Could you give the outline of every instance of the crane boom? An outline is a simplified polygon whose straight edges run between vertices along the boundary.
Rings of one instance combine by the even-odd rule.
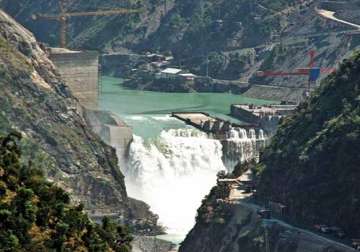
[[[318,69],[314,67],[312,68],[298,68],[293,72],[275,71],[261,71],[257,72],[257,76],[262,77],[267,77],[286,76],[299,76],[303,75],[305,76],[309,75],[312,69]],[[319,68],[321,74],[330,74],[336,71],[336,68]]]
[[[315,67],[316,50],[311,50],[309,53],[310,60],[307,68],[298,68],[291,72],[279,71],[259,71],[256,75],[260,77],[274,77],[295,76],[309,76],[309,78],[306,89],[306,95],[308,96],[310,93],[311,89],[311,85],[316,82],[319,78],[321,74],[328,74],[332,73],[336,71],[336,68],[323,68]]]
[[[263,77],[267,77],[274,76],[272,77],[281,76],[292,76],[307,75],[309,74],[309,70],[305,69],[297,69],[293,72],[275,71],[261,71],[257,72],[257,75]]]
[[[132,9],[118,8],[110,10],[95,11],[81,12],[66,12],[64,6],[64,0],[59,0],[59,5],[60,13],[56,15],[38,14],[31,15],[34,20],[41,19],[51,20],[60,22],[59,42],[59,46],[65,48],[66,46],[67,21],[69,18],[73,17],[96,16],[103,16],[116,15],[129,14],[140,13],[143,11],[140,9]]]

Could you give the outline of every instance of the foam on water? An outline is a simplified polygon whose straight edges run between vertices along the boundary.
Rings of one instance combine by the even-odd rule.
[[[223,147],[224,156],[223,160],[227,169],[231,171],[240,161],[242,163],[253,160],[258,160],[259,156],[259,151],[265,147],[267,142],[267,138],[262,129],[257,132],[253,129],[248,130],[241,128],[233,128],[228,132],[226,140],[222,141]]]
[[[147,202],[153,211],[159,215],[161,223],[168,228],[167,232],[172,235],[184,236],[194,226],[196,211],[204,197],[216,183],[216,174],[222,170],[231,170],[239,161],[243,162],[257,157],[259,149],[259,143],[265,142],[264,132],[259,131],[257,136],[255,130],[233,129],[229,132],[226,140],[222,142],[209,138],[206,134],[191,128],[163,130],[160,135],[154,139],[146,140],[138,136],[134,136],[134,140],[130,147],[126,170],[124,171],[129,195]]]
[[[225,169],[222,160],[222,146],[219,141],[207,138],[205,134],[192,129],[181,129],[175,130],[163,131],[158,138],[151,142],[146,142],[140,137],[134,135],[134,141],[130,148],[128,166],[125,172],[127,179],[127,186],[129,195],[141,199],[150,204],[152,210],[160,216],[160,222],[168,228],[168,233],[185,235],[192,227],[195,219],[196,209],[200,206],[202,198],[208,193],[211,187],[215,185],[217,172]]]

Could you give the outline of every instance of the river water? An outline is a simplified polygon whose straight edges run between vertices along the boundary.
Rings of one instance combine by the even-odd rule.
[[[222,144],[217,140],[211,139],[206,135],[186,125],[182,122],[170,116],[171,112],[182,111],[202,111],[216,116],[235,121],[226,115],[230,112],[230,104],[238,103],[268,104],[272,101],[258,100],[237,95],[213,93],[169,93],[129,90],[121,86],[121,79],[109,77],[103,77],[100,99],[100,105],[101,109],[110,111],[120,116],[127,124],[133,128],[134,140],[130,147],[129,159],[126,166],[121,168],[125,175],[127,189],[130,196],[143,200],[151,206],[151,210],[158,214],[161,222],[167,229],[168,235],[164,237],[174,242],[181,242],[195,222],[196,210],[200,205],[203,198],[216,183],[216,172],[227,169],[223,162]],[[255,147],[255,136],[246,136],[246,131],[240,140],[233,141],[239,150],[245,149],[244,144]]]

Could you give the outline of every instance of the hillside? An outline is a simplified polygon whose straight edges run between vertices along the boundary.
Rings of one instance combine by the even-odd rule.
[[[258,191],[263,199],[272,200],[276,202],[283,202],[290,210],[290,215],[311,224],[320,223],[340,226],[355,237],[360,235],[358,214],[360,207],[360,203],[358,197],[360,189],[358,181],[360,174],[359,168],[360,158],[359,152],[360,148],[360,88],[359,84],[360,52],[356,54],[342,64],[338,72],[325,80],[320,88],[308,102],[300,106],[297,113],[283,121],[271,144],[262,157],[262,161],[258,168],[260,178]]]
[[[162,51],[177,48],[179,51],[190,45],[187,51],[193,51],[195,47],[207,45],[211,49],[220,49],[226,47],[230,40],[242,34],[238,32],[244,22],[245,27],[244,42],[246,44],[252,41],[261,41],[261,35],[268,34],[271,29],[272,22],[268,22],[267,27],[262,27],[262,24],[255,24],[254,15],[267,15],[266,10],[270,13],[282,10],[297,1],[290,0],[278,0],[274,1],[262,0],[252,4],[248,1],[237,1],[233,0],[227,1],[203,0],[194,2],[190,1],[167,0],[165,6],[163,1],[158,0],[148,1],[135,1],[131,0],[121,1],[110,0],[105,2],[100,0],[86,1],[67,0],[65,4],[65,9],[70,12],[82,11],[105,10],[123,7],[128,8],[141,8],[143,12],[139,15],[132,15],[100,17],[82,17],[74,18],[70,21],[69,38],[71,47],[92,48],[109,50],[123,48],[158,48]],[[47,42],[54,46],[57,42],[57,32],[50,34],[43,30],[57,30],[57,23],[45,20],[32,20],[32,14],[42,13],[53,14],[59,12],[58,1],[54,0],[47,1],[43,0],[33,1],[20,0],[15,3],[10,0],[2,0],[0,3],[3,9],[13,16],[31,30],[40,41]],[[214,21],[221,19],[230,24],[225,32],[216,31],[222,36],[215,36]],[[198,40],[200,34],[204,35],[204,39]]]
[[[160,20],[162,6],[158,0],[150,1],[143,1],[127,0],[123,1],[111,0],[107,1],[95,0],[91,1],[83,0],[79,1],[71,0],[67,0],[64,7],[66,11],[71,12],[91,11],[100,10],[108,10],[116,8],[143,8],[142,14],[120,15],[114,15],[102,17],[76,17],[69,20],[67,37],[69,42],[68,46],[71,48],[94,49],[107,51],[120,50],[130,47],[158,27],[156,25]],[[0,7],[2,8],[26,27],[33,32],[39,41],[47,43],[52,46],[58,46],[58,37],[59,27],[57,21],[41,20],[33,20],[31,15],[44,13],[56,15],[59,11],[58,0],[40,0],[34,1],[20,0],[15,2],[11,0],[1,0]],[[49,34],[48,30],[54,31]],[[146,25],[151,22],[151,25]]]
[[[304,44],[304,39],[286,44],[280,53],[276,46],[279,42],[278,36],[281,35],[285,40],[294,35],[328,31],[329,25],[321,21],[313,10],[317,1],[306,1],[299,3],[295,1],[274,1],[202,0],[198,1],[168,0],[165,8],[163,1],[141,1],[137,3],[129,1],[78,1],[68,0],[65,9],[70,12],[123,7],[135,8],[139,6],[142,10],[141,14],[119,16],[95,17],[81,17],[73,18],[69,21],[68,32],[69,48],[96,49],[108,53],[142,54],[147,51],[158,52],[171,52],[175,57],[173,64],[183,67],[198,75],[206,75],[207,70],[207,57],[210,78],[247,81],[258,70],[269,69],[286,69],[306,66],[305,56],[310,48],[318,48],[321,52],[321,66],[335,66],[337,61],[343,57],[343,51],[338,48],[344,48],[343,38],[336,39],[327,37],[313,40]],[[57,0],[47,1],[43,0],[33,1],[18,0],[15,5],[12,0],[3,0],[0,5],[5,10],[33,32],[40,41],[48,43],[52,46],[56,46],[58,42],[58,26],[56,22],[44,20],[31,20],[32,14],[41,13],[58,13]],[[281,79],[252,81],[256,84],[269,84],[273,85],[284,84]],[[107,73],[118,74],[119,65],[110,65],[110,69],[106,65]],[[295,79],[291,80],[294,86],[303,86],[305,78]],[[333,47],[329,48],[324,41],[335,40]],[[290,55],[295,57],[290,61],[283,59]],[[120,58],[116,61],[122,62],[124,58]],[[318,31],[314,30],[314,26],[318,27]],[[138,65],[131,63],[125,62],[129,65]],[[53,33],[43,32],[49,30]]]
[[[355,250],[338,242],[309,231],[292,226],[284,222],[275,219],[269,220],[264,220],[259,217],[258,212],[261,208],[245,201],[238,203],[229,204],[219,199],[219,193],[215,192],[221,190],[217,185],[206,198],[198,212],[198,219],[195,226],[188,234],[185,240],[181,245],[179,252],[190,252],[194,251],[205,252],[217,252],[221,251],[232,252],[261,252],[265,251],[288,252],[327,252],[331,251],[342,252],[355,252]]]
[[[360,236],[359,221],[360,202],[358,197],[360,188],[358,181],[360,177],[359,167],[360,161],[360,88],[359,83],[360,61],[360,51],[350,58],[342,63],[337,72],[324,80],[321,86],[311,98],[300,106],[294,115],[283,119],[279,128],[270,145],[261,156],[259,164],[250,164],[238,166],[234,174],[230,174],[228,178],[237,177],[249,168],[255,176],[256,191],[253,197],[245,192],[241,187],[219,182],[204,199],[198,213],[195,226],[189,233],[180,248],[180,252],[189,252],[193,250],[214,252],[219,251],[264,251],[267,247],[272,251],[286,252],[291,251],[301,252],[330,251],[356,251],[339,243],[334,235],[325,237],[313,232],[316,224],[321,224],[339,228],[345,231],[347,242]],[[287,208],[282,215],[274,210],[271,219],[261,218],[258,211],[269,205],[270,201],[281,204]]]
[[[132,239],[125,227],[117,226],[105,218],[102,225],[94,224],[83,211],[83,205],[74,206],[70,205],[70,196],[63,190],[46,181],[40,170],[38,170],[38,165],[45,165],[31,161],[26,165],[21,165],[21,150],[17,144],[21,137],[20,133],[12,133],[6,137],[0,136],[0,227],[0,251],[7,251],[105,251],[115,251],[130,252]]]
[[[19,25],[4,12],[0,11],[0,105],[1,109],[0,118],[0,132],[6,132],[15,129],[25,135],[22,141],[23,155],[23,162],[34,161],[39,161],[39,168],[42,169],[48,179],[53,181],[70,193],[74,201],[82,201],[86,210],[97,216],[110,215],[121,217],[123,221],[130,221],[134,219],[145,219],[146,223],[156,224],[157,216],[149,212],[146,204],[128,199],[123,176],[117,164],[115,150],[103,143],[89,128],[82,116],[82,109],[77,101],[72,95],[44,51],[40,48],[32,34]],[[140,209],[135,211],[130,206]]]
[[[307,54],[311,49],[317,50],[316,66],[335,67],[341,59],[348,56],[346,52],[359,46],[358,36],[349,36],[345,33],[336,33],[342,31],[349,31],[353,28],[320,18],[314,8],[321,5],[321,0],[295,1],[277,1],[260,0],[256,1],[236,0],[207,0],[193,1],[167,0],[165,7],[163,1],[105,1],[78,1],[68,0],[65,9],[70,12],[110,9],[122,7],[134,8],[141,7],[142,14],[100,17],[77,17],[70,20],[68,30],[69,48],[96,49],[108,53],[136,53],[141,54],[147,51],[172,52],[175,57],[175,64],[188,69],[195,74],[206,75],[208,57],[209,76],[218,79],[250,81],[253,85],[261,84],[303,88],[307,77],[271,78],[251,78],[259,70],[280,70],[289,71],[299,67],[306,67],[309,62]],[[31,20],[32,13],[55,13],[59,11],[57,0],[20,1],[2,0],[0,6],[32,31],[40,41],[56,46],[58,42],[58,26],[56,22],[44,20]],[[353,13],[360,6],[344,3],[336,7],[340,17],[345,17],[351,21],[358,21]],[[261,96],[263,92],[254,91],[251,96]],[[114,65],[108,73],[113,73],[119,66]]]

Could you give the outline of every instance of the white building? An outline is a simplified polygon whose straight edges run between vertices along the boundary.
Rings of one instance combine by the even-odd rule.
[[[161,79],[163,78],[168,79],[172,79],[177,78],[179,74],[183,72],[183,70],[182,69],[174,68],[167,68],[156,74],[156,78]]]
[[[167,68],[163,70],[155,75],[156,79],[184,79],[188,81],[192,81],[195,79],[196,75],[184,71],[184,70],[177,68]]]

